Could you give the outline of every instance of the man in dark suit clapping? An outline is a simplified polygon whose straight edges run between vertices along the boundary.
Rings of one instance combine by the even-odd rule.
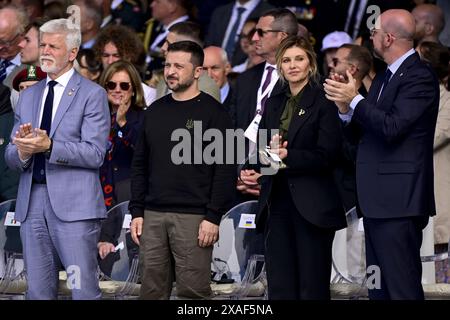
[[[420,249],[422,242],[422,230],[427,224],[429,216],[436,214],[433,187],[433,140],[439,103],[439,86],[436,77],[429,67],[422,63],[413,48],[413,38],[415,30],[414,17],[407,10],[393,9],[385,12],[378,17],[371,33],[375,53],[388,64],[388,69],[374,79],[367,98],[360,96],[357,91],[355,79],[347,71],[348,82],[339,77],[326,80],[325,89],[328,98],[336,103],[342,118],[360,127],[363,131],[358,149],[356,169],[358,202],[363,216],[366,242],[366,256],[369,280],[369,299],[425,299],[421,282],[422,269],[420,257]],[[381,281],[370,282],[374,271]]]

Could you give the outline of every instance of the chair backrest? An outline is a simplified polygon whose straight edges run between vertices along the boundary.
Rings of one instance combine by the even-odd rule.
[[[365,250],[365,244],[364,231],[361,220],[357,217],[356,209],[353,208],[346,213],[347,224],[347,228],[337,231],[334,238],[332,253],[333,261],[332,282],[363,283],[366,275]],[[431,217],[428,224],[422,233],[423,239],[421,249],[422,271],[422,284],[429,284],[435,283],[435,272],[434,265],[426,262],[442,261],[448,259],[448,253],[434,254],[433,243],[434,243],[433,234],[433,220]]]
[[[0,203],[0,294],[6,292],[12,281],[19,278],[23,274],[24,268],[22,257],[22,246],[20,236],[20,229],[19,224],[13,218],[16,200],[12,199]]]
[[[131,242],[130,244],[131,238],[129,232],[129,226],[123,226],[126,215],[130,214],[128,208],[129,201],[125,201],[115,206],[108,211],[108,215],[117,215],[116,221],[120,222],[120,234],[117,240],[118,246],[116,247],[120,247],[120,252],[119,250],[120,257],[114,264],[112,270],[110,278],[113,280],[122,281],[127,281],[130,275],[132,265],[132,261],[137,255],[137,251],[135,246]]]
[[[332,259],[333,263],[332,278],[333,283],[339,282],[358,283],[362,284],[366,275],[365,252],[365,245],[364,232],[361,225],[360,219],[357,216],[356,209],[355,207],[346,212],[347,227],[336,232],[332,249]]]
[[[250,256],[257,254],[263,254],[264,249],[263,234],[257,234],[254,228],[254,216],[256,213],[258,201],[247,201],[236,206],[231,209],[223,216],[219,229],[219,240],[214,246],[213,252],[212,271],[217,273],[217,281],[224,275],[228,278],[233,278],[236,282],[240,282],[244,276]]]

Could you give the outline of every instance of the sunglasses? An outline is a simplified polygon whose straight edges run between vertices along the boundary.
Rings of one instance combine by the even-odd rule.
[[[283,32],[280,30],[264,30],[260,28],[257,28],[253,31],[258,34],[259,37],[263,37],[266,34],[270,32]]]
[[[332,63],[335,68],[340,62],[338,58],[332,58]]]
[[[121,90],[126,91],[128,91],[129,90],[131,86],[130,83],[126,82],[122,82],[118,83],[112,81],[108,81],[106,84],[106,88],[109,90],[115,90],[117,86],[118,85],[119,85]]]

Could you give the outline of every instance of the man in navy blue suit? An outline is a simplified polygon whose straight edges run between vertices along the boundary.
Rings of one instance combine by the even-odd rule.
[[[415,30],[415,20],[407,10],[394,9],[386,11],[377,18],[375,26],[371,31],[371,37],[376,55],[387,63],[388,69],[375,77],[366,100],[358,94],[355,84],[355,80],[348,71],[348,82],[338,77],[327,79],[324,85],[327,97],[338,105],[341,118],[361,133],[356,166],[358,202],[363,216],[366,241],[366,253],[367,267],[372,266],[368,274],[379,271],[380,282],[369,283],[369,299],[395,299],[420,300],[425,298],[421,282],[422,268],[420,258],[420,249],[422,242],[422,229],[427,225],[429,216],[436,214],[433,187],[433,140],[439,101],[439,92],[438,81],[429,67],[421,62],[418,55],[413,48],[413,38]]]

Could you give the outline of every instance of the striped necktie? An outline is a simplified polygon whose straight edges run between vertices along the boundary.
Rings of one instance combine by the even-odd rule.
[[[0,82],[3,82],[5,79],[7,75],[7,69],[12,63],[11,61],[7,60],[3,60],[0,64]]]

